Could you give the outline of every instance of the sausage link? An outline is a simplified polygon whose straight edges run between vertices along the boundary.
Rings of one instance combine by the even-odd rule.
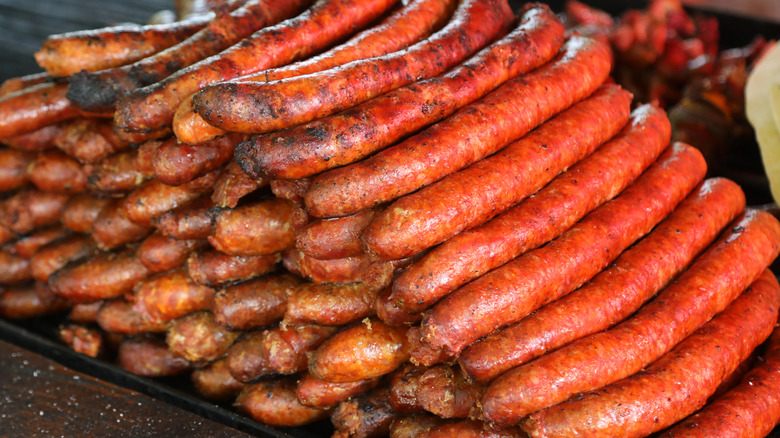
[[[136,256],[146,268],[153,272],[161,272],[175,269],[183,265],[187,259],[190,253],[206,246],[207,242],[203,239],[176,239],[164,236],[159,233],[153,233],[146,238],[136,249]]]
[[[30,180],[28,171],[28,167],[35,161],[36,156],[33,152],[6,147],[0,147],[0,192],[15,190],[20,188],[27,184]]]
[[[745,196],[737,184],[725,179],[708,179],[645,238],[623,253],[607,268],[578,290],[538,310],[514,325],[500,330],[466,348],[459,357],[460,365],[472,376],[483,382],[493,379],[508,370],[587,335],[604,330],[628,317],[690,264],[745,207]]]
[[[97,322],[97,316],[98,312],[105,302],[101,300],[90,303],[82,303],[73,305],[68,314],[68,319],[78,324],[89,324]]]
[[[295,236],[292,230],[290,221],[294,207],[293,203],[282,199],[272,198],[267,200],[246,205],[230,210],[223,210],[216,214],[211,233],[208,237],[208,241],[215,249],[230,255],[252,256],[269,254],[279,252],[294,245],[295,241]]]
[[[32,277],[36,280],[42,282],[47,282],[50,275],[65,267],[69,263],[86,258],[97,253],[97,244],[91,236],[87,235],[72,235],[55,240],[39,248],[30,258],[30,269]]]
[[[275,23],[297,13],[309,3],[305,0],[287,1],[283,2],[260,0],[252,0],[231,11],[219,14],[208,25],[181,42],[151,56],[142,59],[134,63],[93,73],[82,71],[72,76],[70,89],[67,96],[77,107],[90,111],[98,111],[113,112],[117,99],[136,89],[159,81],[179,70],[209,56],[213,55],[237,43],[259,29]]]
[[[436,181],[492,153],[525,134],[546,120],[594,92],[607,77],[611,67],[611,55],[608,47],[594,41],[574,36],[565,43],[557,59],[536,70],[509,81],[479,100],[461,109],[453,115],[396,145],[360,162],[329,171],[317,176],[305,198],[306,208],[316,217],[342,216],[392,200]]]
[[[14,149],[33,152],[48,150],[55,147],[55,141],[62,133],[65,123],[59,123],[45,126],[30,132],[3,139],[2,142]]]
[[[379,384],[381,379],[379,377],[351,382],[339,383],[328,382],[317,378],[308,373],[304,373],[298,382],[296,390],[296,394],[299,401],[303,404],[309,406],[323,409],[332,407],[347,399],[366,392],[374,388]]]
[[[48,36],[34,56],[37,64],[53,77],[68,77],[83,70],[97,71],[132,63],[179,43],[204,27],[216,16],[212,12],[178,22],[153,25],[123,25],[91,30],[76,31]]]
[[[188,203],[203,194],[211,192],[219,171],[214,171],[187,183],[176,186],[167,185],[156,179],[149,180],[136,188],[122,200],[123,213],[127,219],[139,225],[148,227],[152,226],[157,218],[163,214],[175,208]]]
[[[311,178],[302,178],[300,179],[292,179],[282,180],[278,179],[270,181],[269,185],[272,193],[279,198],[288,200],[299,206],[303,206],[303,198],[311,183]]]
[[[157,336],[139,336],[137,337],[127,337],[122,340],[117,353],[117,365],[128,372],[138,375],[149,377],[173,376],[183,374],[191,370],[193,366],[184,359],[173,355],[168,348],[164,340]]]
[[[380,387],[368,392],[344,401],[338,404],[331,414],[331,421],[335,427],[334,438],[360,437],[379,437],[388,435],[391,422],[400,415],[393,411],[387,400],[388,387]]]
[[[336,114],[264,135],[254,136],[237,146],[236,157],[244,169],[253,176],[268,175],[277,178],[299,178],[313,175],[335,167],[352,163],[388,146],[426,126],[447,117],[459,108],[481,97],[510,78],[529,71],[550,60],[557,52],[563,42],[563,29],[557,16],[544,6],[534,4],[525,10],[516,28],[511,33],[440,76],[419,81],[394,90]]]
[[[74,304],[70,301],[53,294],[49,287],[45,283],[35,282],[34,283],[17,287],[7,287],[0,291],[0,315],[9,319],[16,319],[21,320],[34,318],[54,314],[65,311]]]
[[[419,391],[417,395],[418,403],[422,408],[443,418],[476,418],[480,413],[479,401],[485,388],[480,384],[470,380],[461,369],[446,364],[438,364],[429,368],[418,377]]]
[[[456,422],[437,425],[420,434],[418,438],[446,438],[456,436],[460,438],[526,438],[527,436],[522,430],[517,427],[498,427],[479,420],[471,419]]]
[[[31,272],[31,263],[29,259],[13,253],[7,250],[0,250],[0,286],[7,285],[19,285],[28,282],[33,279]]]
[[[429,430],[439,425],[452,421],[453,420],[445,420],[435,415],[423,412],[411,415],[399,417],[391,423],[389,433],[389,438],[418,438],[422,436]]]
[[[240,333],[232,331],[216,323],[213,314],[207,310],[201,310],[183,316],[173,321],[167,332],[166,342],[170,351],[175,355],[195,363],[207,363],[218,359],[226,354],[230,346]]]
[[[543,247],[531,251],[452,293],[435,305],[422,321],[423,340],[435,348],[442,348],[453,354],[459,353],[463,348],[500,327],[516,322],[538,308],[574,290],[603,269],[627,247],[649,231],[672,211],[675,207],[702,179],[706,172],[706,163],[698,149],[679,143],[668,148],[655,164],[619,196],[591,213],[565,233]]]
[[[155,151],[153,159],[154,174],[162,183],[174,186],[184,184],[219,168],[233,158],[234,147],[245,136],[233,134],[224,136],[197,144],[184,144],[177,142],[177,139],[173,138],[165,142]]]
[[[409,358],[409,354],[405,328],[391,327],[378,320],[366,318],[363,322],[339,332],[328,339],[310,355],[308,369],[312,375],[323,380],[340,383],[371,378],[386,374],[396,369]]]
[[[132,297],[133,309],[151,322],[159,322],[173,320],[195,311],[209,309],[213,300],[214,289],[194,282],[183,269],[173,271],[156,275],[144,281],[137,286]]]
[[[0,97],[0,138],[4,141],[8,138],[30,133],[51,125],[80,116],[83,113],[66,98],[68,83],[44,82]]]
[[[153,321],[148,318],[133,308],[133,303],[122,297],[116,299],[108,300],[103,303],[97,312],[96,317],[96,323],[104,330],[108,332],[114,332],[129,335],[133,335],[145,333],[161,333],[166,331],[171,324],[170,320]]]
[[[289,297],[295,287],[302,282],[299,278],[288,273],[281,273],[261,277],[221,289],[214,295],[212,309],[217,323],[234,330],[245,330],[270,325],[281,320],[286,312]]]
[[[70,234],[66,229],[58,224],[46,228],[37,230],[30,234],[21,237],[5,247],[14,254],[29,259],[42,247],[54,241],[65,237]]]
[[[212,230],[213,216],[211,210],[214,205],[209,196],[204,195],[187,204],[183,205],[165,213],[157,219],[156,227],[160,233],[168,237],[179,239],[205,239],[210,235]]]
[[[376,209],[369,209],[341,218],[323,219],[313,221],[296,234],[296,248],[308,256],[325,260],[356,256],[364,253],[363,247],[359,237],[365,228],[378,212]]]
[[[72,231],[78,233],[89,233],[93,230],[93,225],[100,212],[110,200],[107,198],[100,198],[88,193],[82,193],[71,196],[66,203],[62,210],[60,220],[63,226]]]
[[[281,426],[285,427],[300,426],[327,418],[329,411],[304,405],[298,401],[295,391],[296,385],[294,378],[278,378],[249,385],[242,390],[236,399],[234,405],[239,411],[262,423],[273,426]]]
[[[119,139],[114,132],[110,119],[100,119],[93,117],[80,117],[70,121],[62,123],[61,130],[54,140],[55,145],[60,149],[83,163],[94,163],[114,153],[129,147],[131,143]]]
[[[48,192],[30,188],[20,190],[9,197],[0,201],[0,225],[18,234],[26,234],[38,229],[58,223],[62,210],[69,197],[67,194]]]
[[[270,179],[266,178],[254,178],[249,176],[241,169],[236,161],[230,161],[221,172],[214,185],[214,190],[211,198],[215,205],[221,207],[235,208],[241,198],[261,188],[266,186],[270,183]]]
[[[13,93],[32,86],[51,81],[54,79],[47,72],[39,72],[10,78],[5,80],[0,83],[0,97],[4,96],[4,95]]]
[[[201,90],[192,100],[196,110],[208,123],[229,131],[256,133],[267,132],[291,126],[332,114],[414,81],[436,75],[457,64],[504,32],[514,17],[505,0],[462,0],[446,26],[426,39],[404,49],[384,56],[355,61],[345,65],[320,72],[268,83],[232,81],[215,84]]]
[[[223,286],[233,282],[245,280],[275,271],[277,263],[281,260],[281,254],[277,253],[257,256],[231,256],[215,250],[207,250],[202,252],[192,253],[186,262],[186,269],[193,280],[200,284],[216,287]]]
[[[154,140],[143,144],[135,149],[125,150],[104,158],[91,165],[87,181],[87,185],[92,192],[106,194],[117,194],[130,192],[154,176],[154,171],[146,166],[146,162],[161,143]]]
[[[136,284],[144,280],[149,275],[149,271],[135,258],[134,251],[129,249],[119,253],[103,253],[76,264],[66,267],[49,276],[48,285],[54,293],[77,303],[89,302],[118,297],[132,291]]]
[[[341,284],[343,285],[327,284],[305,283],[294,288],[289,298],[285,315],[281,323],[292,326],[307,324],[315,324],[333,326],[342,326],[369,316],[373,313],[374,303],[378,291],[370,289],[361,283]]]
[[[218,403],[234,401],[237,396],[246,385],[242,382],[235,379],[229,372],[226,359],[223,358],[210,363],[204,367],[198,368],[193,371],[191,379],[195,390],[199,396],[209,401]]]
[[[768,341],[761,357],[762,361],[748,371],[741,383],[697,412],[668,430],[660,434],[658,438],[703,438],[716,436],[725,438],[745,436],[756,437],[769,436],[780,420],[780,360],[780,330],[775,329]]]
[[[127,219],[124,215],[124,211],[123,202],[125,198],[113,199],[106,203],[97,216],[93,223],[92,234],[97,243],[99,248],[103,250],[108,250],[122,247],[129,243],[137,242],[149,235],[154,230],[150,227],[140,225]]]
[[[618,194],[648,167],[658,156],[669,142],[671,126],[663,110],[650,105],[642,105],[632,112],[629,122],[618,135],[545,186],[534,195],[483,225],[461,233],[433,249],[394,280],[391,294],[383,305],[388,313],[414,313],[424,310],[440,298],[480,276],[510,261],[528,250],[547,242],[567,230],[587,213]],[[495,157],[500,161],[510,150],[499,152]]]
[[[87,190],[87,169],[76,160],[63,152],[58,150],[53,150],[40,153],[28,169],[29,180],[40,190],[44,191],[71,194],[78,193]]]
[[[441,242],[461,231],[483,223],[539,189],[561,172],[588,155],[619,132],[629,118],[631,95],[615,86],[607,86],[597,91],[594,96],[574,105],[524,137],[508,145],[497,154],[480,161],[429,186],[396,200],[369,224],[362,236],[367,251],[375,258],[382,260],[398,259],[412,255]]]
[[[533,437],[568,437],[574,435],[594,437],[643,437],[673,424],[702,407],[724,378],[762,342],[771,334],[777,321],[780,304],[780,286],[772,273],[766,270],[752,285],[719,314],[681,342],[676,347],[639,373],[561,404],[535,413],[523,422],[522,427]]]
[[[578,393],[596,389],[633,374],[660,357],[730,303],[741,292],[760,275],[780,251],[780,223],[767,212],[748,209],[733,222],[728,230],[684,272],[652,301],[643,307],[631,318],[607,331],[596,333],[507,372],[489,386],[483,398],[483,412],[486,418],[505,424],[514,423],[530,413],[563,401]],[[556,381],[554,388],[547,383]]]
[[[446,21],[455,5],[455,0],[413,0],[400,7],[380,23],[359,33],[346,42],[318,55],[290,64],[237,78],[237,80],[269,82],[286,78],[313,73],[339,66],[355,60],[380,56],[403,48],[425,37],[438,28]],[[210,125],[196,112],[191,103],[193,94],[180,104],[174,116],[173,131],[179,140],[186,143],[198,143],[225,133],[222,129]]]
[[[296,259],[295,263],[297,267],[299,275],[308,279],[316,283],[326,283],[341,284],[361,282],[364,274],[371,262],[366,255],[362,255],[337,259],[324,260],[316,259],[292,248],[288,253]]]
[[[58,333],[59,339],[69,348],[78,353],[94,358],[105,357],[107,349],[103,334],[100,329],[70,322],[59,326]]]
[[[395,4],[398,0],[318,0],[300,15],[260,30],[219,53],[180,70],[164,79],[129,94],[118,101],[114,120],[119,131],[139,132],[154,131],[172,127],[174,113],[181,102],[207,85],[225,81],[288,63],[296,59],[311,55],[348,36],[357,30],[370,24]],[[287,0],[285,6],[275,6],[281,2],[267,2],[277,9],[286,9],[284,18],[310,4],[310,0]]]

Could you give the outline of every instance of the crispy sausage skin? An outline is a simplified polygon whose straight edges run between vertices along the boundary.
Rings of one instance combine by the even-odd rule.
[[[508,35],[442,75],[416,82],[394,90],[339,113],[299,125],[262,135],[254,136],[236,148],[236,157],[246,171],[254,177],[266,175],[277,178],[299,178],[313,175],[329,169],[354,162],[388,146],[426,126],[446,117],[461,107],[482,96],[510,78],[531,70],[551,59],[563,43],[563,29],[557,16],[546,7],[535,4],[524,12],[516,29]]]
[[[124,150],[99,160],[90,166],[87,182],[89,188],[93,193],[115,195],[130,192],[154,176],[154,170],[150,164],[154,151],[161,143],[156,141],[150,141],[144,143],[137,148]]]
[[[290,220],[294,207],[293,203],[282,199],[272,198],[230,210],[223,210],[216,214],[211,235],[208,236],[208,240],[214,248],[226,254],[235,255],[252,256],[269,254],[279,252],[295,244],[295,236],[291,228]]]
[[[72,235],[55,240],[39,248],[30,258],[30,269],[32,277],[36,280],[42,282],[47,282],[50,276],[70,263],[96,254],[98,250],[97,245],[93,238],[88,235]]]
[[[63,226],[72,231],[78,233],[89,233],[93,230],[93,225],[103,207],[111,201],[107,198],[103,198],[97,197],[89,193],[82,193],[71,196],[66,203],[61,213],[60,220]]]
[[[65,204],[70,196],[66,194],[41,191],[33,188],[28,188],[17,191],[9,197],[0,201],[0,225],[18,234],[26,234],[38,229],[58,223],[60,216]]]
[[[223,286],[233,282],[245,280],[275,271],[278,263],[282,256],[278,253],[256,256],[232,256],[213,250],[206,250],[191,254],[186,262],[186,269],[192,279],[200,284],[216,287]]]
[[[80,262],[74,265],[70,265],[49,276],[48,284],[54,293],[77,303],[88,302],[118,297],[130,292],[136,284],[147,278],[151,272],[136,259],[133,249],[127,249],[118,253],[103,253]]]
[[[298,399],[302,404],[313,407],[324,409],[332,407],[336,405],[340,402],[352,397],[366,392],[374,388],[379,384],[381,379],[379,377],[351,382],[339,383],[328,382],[317,378],[308,373],[304,373],[298,382],[296,392]]]
[[[36,156],[33,152],[6,147],[0,147],[0,192],[18,189],[22,187],[29,182],[29,178],[28,167],[35,161]]]
[[[749,371],[738,385],[703,408],[668,430],[660,434],[660,438],[692,438],[749,436],[754,437],[768,436],[780,419],[780,403],[777,398],[780,393],[780,330],[775,329],[761,355],[762,360]]]
[[[6,246],[7,250],[16,255],[29,259],[42,247],[54,241],[65,237],[70,234],[68,230],[58,224],[49,227],[37,230],[27,235],[20,237],[13,242]]]
[[[200,363],[210,362],[218,359],[226,354],[230,346],[240,333],[232,331],[216,323],[212,314],[208,309],[187,314],[173,321],[167,332],[166,341],[168,347],[174,355],[182,357],[191,362]]]
[[[68,83],[43,82],[0,97],[0,139],[4,139],[30,133],[50,125],[78,117],[83,113],[66,98]]]
[[[271,179],[267,178],[253,178],[246,174],[240,167],[237,162],[233,160],[228,163],[220,174],[214,185],[214,191],[212,195],[212,200],[216,206],[222,207],[235,208],[241,198],[259,189],[269,185]]]
[[[174,271],[158,274],[144,281],[137,286],[132,297],[133,309],[147,319],[153,322],[158,322],[172,320],[178,318],[195,311],[207,309],[211,307],[214,292],[212,288],[195,282],[188,276],[184,269],[179,269]]]
[[[79,193],[87,189],[87,170],[78,161],[58,150],[53,150],[40,153],[28,169],[29,180],[40,190],[44,191],[71,194]]]
[[[294,63],[238,78],[238,80],[268,82],[321,71],[360,59],[376,57],[401,49],[425,37],[438,28],[447,20],[456,2],[452,0],[414,0],[400,7],[380,23],[361,32],[346,42],[323,53]],[[192,106],[192,95],[178,106],[174,119],[173,131],[179,140],[186,143],[198,143],[225,133],[222,129],[210,125],[197,114]]]
[[[471,376],[483,382],[491,380],[506,371],[543,354],[590,334],[604,330],[628,317],[689,265],[745,207],[745,196],[737,184],[724,178],[706,180],[660,224],[642,240],[626,251],[611,265],[578,290],[538,310],[514,325],[495,332],[466,348],[459,357],[459,363]]]
[[[198,395],[209,401],[216,402],[224,402],[233,401],[246,385],[232,377],[227,367],[227,359],[223,358],[218,360],[214,361],[203,367],[195,369],[192,374],[192,383]]]
[[[93,237],[101,250],[109,250],[121,247],[129,243],[140,241],[147,236],[153,231],[152,227],[141,225],[127,219],[124,214],[124,202],[126,198],[120,198],[116,199],[112,199],[104,205],[93,222],[92,231]]]
[[[197,92],[207,85],[224,81],[288,63],[296,59],[314,54],[372,22],[389,9],[398,0],[318,0],[301,14],[275,25],[261,29],[220,53],[204,59],[165,78],[128,95],[118,102],[114,120],[119,131],[139,132],[156,131],[172,127],[174,114],[180,103],[193,93]],[[284,10],[284,17],[289,16],[311,4],[310,0],[289,0],[285,2],[267,2],[266,8]]]
[[[669,147],[656,163],[619,196],[592,212],[569,230],[543,247],[533,250],[450,294],[433,307],[422,321],[422,335],[428,344],[455,354],[476,340],[505,325],[516,322],[541,306],[567,294],[601,271],[627,247],[648,232],[671,212],[703,178],[706,172],[706,163],[700,152],[691,146],[678,143]]]
[[[370,391],[339,403],[334,409],[331,415],[331,420],[336,430],[333,437],[337,438],[356,437],[379,437],[388,435],[391,422],[400,415],[393,411],[388,402],[388,387],[380,387]]]
[[[152,179],[139,186],[123,199],[122,206],[125,217],[136,224],[147,227],[152,226],[157,218],[163,214],[175,208],[188,203],[205,193],[210,193],[219,171],[214,171],[182,185],[175,186],[167,185],[156,179]]]
[[[119,139],[114,132],[111,121],[92,117],[81,117],[61,124],[61,132],[55,137],[54,142],[57,147],[82,163],[94,163],[116,152],[128,148],[130,143]]]
[[[273,426],[300,426],[327,418],[329,410],[315,408],[304,405],[298,401],[295,390],[296,386],[295,380],[290,377],[263,381],[246,386],[239,394],[234,404],[238,410],[258,421]]]
[[[532,414],[521,426],[533,436],[560,437],[576,435],[598,437],[643,437],[673,424],[702,407],[724,379],[762,342],[771,334],[777,321],[780,304],[780,286],[771,271],[766,270],[752,285],[719,314],[681,342],[672,350],[639,373],[564,403]]]
[[[291,248],[284,252],[286,258],[294,258],[294,263],[297,268],[297,274],[310,280],[316,283],[326,283],[341,284],[362,282],[363,276],[371,262],[365,254],[352,257],[347,257],[339,259],[322,260],[313,258],[293,248]]]
[[[207,25],[216,15],[212,12],[193,17],[180,22],[152,25],[127,25],[113,26],[99,29],[70,32],[48,36],[42,44],[40,49],[34,56],[37,63],[52,77],[68,77],[83,70],[97,71],[132,63],[172,46],[180,42]]]
[[[370,289],[361,283],[355,283],[339,285],[331,284],[304,283],[294,288],[288,299],[287,310],[282,321],[283,324],[295,326],[313,323],[314,324],[333,326],[342,326],[369,316],[373,313],[373,305],[378,291]]]
[[[134,310],[132,302],[120,296],[120,298],[108,300],[103,303],[97,312],[96,317],[97,324],[105,331],[119,333],[129,335],[134,335],[146,333],[161,333],[166,331],[171,324],[171,320],[152,321],[139,312]]]
[[[326,172],[317,176],[305,198],[306,207],[314,217],[344,216],[395,199],[436,181],[498,150],[510,142],[522,136],[549,118],[594,92],[607,77],[611,66],[611,55],[608,47],[591,40],[575,37],[567,41],[558,58],[534,71],[509,81],[479,100],[463,108],[448,118],[397,144],[362,161]]]
[[[117,364],[125,370],[134,374],[149,377],[156,377],[180,375],[191,370],[193,366],[184,359],[173,355],[168,348],[164,340],[158,336],[146,336],[128,337],[123,339],[119,347],[117,355]]]
[[[207,122],[228,131],[262,133],[302,123],[334,113],[417,80],[433,76],[455,65],[487,44],[506,29],[514,17],[507,3],[501,0],[472,1],[468,0],[461,3],[448,24],[428,38],[405,49],[380,57],[354,61],[343,66],[311,74],[268,83],[231,81],[205,87],[193,99],[196,110]]]
[[[209,196],[204,195],[186,204],[165,213],[161,216],[157,218],[156,223],[157,230],[163,235],[177,239],[205,239],[211,234],[213,219],[212,208],[214,205]]]
[[[6,318],[23,320],[57,313],[65,311],[74,304],[67,300],[53,294],[50,289],[45,283],[36,282],[34,283],[15,287],[7,287],[0,290],[0,315]]]
[[[153,272],[161,272],[175,269],[183,265],[186,261],[190,253],[206,246],[207,242],[203,239],[176,239],[164,236],[159,233],[153,233],[146,238],[136,249],[136,256],[146,268]]]
[[[489,386],[483,398],[483,413],[487,419],[505,424],[514,423],[530,413],[568,399],[574,394],[596,389],[635,373],[658,358],[724,308],[756,279],[780,251],[780,223],[768,213],[747,208],[730,226],[694,263],[652,301],[643,307],[631,318],[609,330],[591,335],[505,373]],[[556,381],[554,388],[547,383]]]
[[[397,368],[409,358],[409,354],[405,328],[391,327],[376,319],[365,319],[363,322],[343,330],[326,340],[309,358],[309,372],[314,376],[321,379],[337,383],[368,379],[389,373]]]
[[[157,179],[168,185],[178,185],[186,183],[217,169],[232,159],[235,145],[245,137],[237,134],[230,134],[211,140],[191,145],[179,143],[175,138],[169,139],[156,149],[153,158],[154,173]]]
[[[359,237],[365,228],[378,212],[376,209],[370,209],[340,218],[323,219],[312,221],[296,234],[296,248],[311,257],[327,260],[355,256],[363,254],[363,246]]]
[[[67,97],[80,108],[92,111],[112,111],[118,98],[136,89],[159,81],[181,69],[227,48],[243,39],[259,29],[294,15],[307,5],[307,1],[278,2],[259,0],[252,0],[227,13],[220,14],[205,27],[181,42],[151,56],[142,59],[134,63],[93,73],[83,71],[74,75]]]
[[[216,292],[213,299],[212,308],[216,323],[235,330],[246,330],[270,325],[281,320],[285,315],[290,294],[302,282],[299,278],[288,273],[278,273],[264,276],[224,288]]]

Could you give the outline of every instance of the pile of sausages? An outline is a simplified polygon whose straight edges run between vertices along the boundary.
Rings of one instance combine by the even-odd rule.
[[[747,208],[742,188],[728,179],[707,176],[707,163],[698,149],[672,139],[672,125],[661,107],[641,102],[611,79],[613,52],[601,33],[567,26],[544,4],[529,3],[515,10],[504,0],[230,0],[212,3],[216,10],[169,24],[116,27],[51,36],[35,56],[45,73],[7,80],[0,89],[0,315],[11,320],[62,314],[61,339],[80,353],[103,357],[136,374],[155,377],[188,373],[198,394],[211,401],[233,403],[240,412],[272,426],[299,426],[330,418],[336,437],[557,437],[722,436],[722,430],[744,430],[748,437],[768,435],[780,417],[780,331],[774,331],[780,306],[780,284],[768,268],[780,252],[780,221],[762,209]]]

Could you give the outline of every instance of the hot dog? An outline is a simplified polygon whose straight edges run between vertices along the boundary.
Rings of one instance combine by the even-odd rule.
[[[198,113],[209,123],[229,131],[257,133],[267,132],[305,122],[337,112],[416,80],[433,76],[455,65],[488,43],[507,28],[513,15],[506,1],[488,0],[478,1],[466,0],[461,2],[447,25],[426,39],[407,48],[381,57],[355,61],[343,66],[320,72],[269,83],[232,81],[207,86],[192,99]]]
[[[724,378],[762,342],[771,334],[777,321],[780,304],[780,286],[772,273],[767,270],[744,292],[719,314],[681,342],[672,350],[639,373],[572,400],[535,413],[522,423],[522,427],[534,437],[567,437],[573,434],[596,437],[620,436],[625,437],[643,437],[673,424],[702,407]]]
[[[459,362],[470,375],[484,382],[492,379],[512,368],[587,335],[606,329],[629,316],[654,294],[685,269],[688,264],[715,239],[722,229],[742,211],[745,205],[744,195],[737,184],[725,179],[706,180],[673,212],[647,236],[618,257],[614,263],[577,291],[543,307],[514,325],[496,332],[466,348],[460,355]]]
[[[442,348],[451,353],[459,353],[464,347],[504,325],[516,322],[534,310],[572,291],[603,269],[626,248],[669,214],[682,199],[699,183],[706,173],[706,164],[700,152],[691,146],[678,143],[667,149],[658,161],[621,195],[592,212],[568,231],[546,245],[530,252],[453,292],[434,306],[422,321],[422,333],[424,340],[434,348]]]
[[[316,217],[342,216],[392,200],[438,180],[498,150],[510,142],[522,136],[549,118],[594,92],[607,77],[611,66],[611,56],[608,47],[594,41],[575,37],[565,43],[557,59],[534,71],[509,81],[479,100],[461,109],[453,115],[396,145],[360,162],[329,171],[317,176],[305,198],[306,208]]]
[[[434,30],[439,28],[448,17],[455,5],[454,0],[419,0],[411,1],[399,8],[380,23],[361,32],[346,42],[323,53],[288,65],[262,71],[256,74],[236,78],[245,81],[260,81],[267,82],[321,71],[359,59],[369,58],[386,54],[400,49],[428,35]],[[179,106],[174,117],[173,130],[179,140],[186,143],[197,143],[222,134],[226,132],[208,124],[192,108],[192,95]]]
[[[658,358],[724,308],[754,281],[777,255],[779,250],[780,223],[766,212],[748,209],[732,222],[728,230],[683,273],[652,301],[643,307],[631,318],[607,331],[594,334],[507,372],[489,386],[483,398],[483,413],[487,419],[505,424],[516,422],[527,414],[565,400],[577,393],[595,389],[635,373]],[[545,383],[556,380],[554,389]]]
[[[616,86],[607,86],[600,89],[591,97],[571,107],[548,121],[526,136],[508,145],[495,155],[482,160],[431,185],[397,200],[373,219],[362,236],[368,252],[380,260],[398,259],[412,255],[441,242],[463,230],[469,229],[490,219],[542,187],[559,173],[584,158],[620,131],[629,119],[631,95]],[[517,175],[513,179],[506,175]]]
[[[387,11],[398,0],[318,0],[298,16],[260,30],[213,56],[204,59],[136,92],[131,93],[118,102],[114,119],[118,131],[140,132],[157,131],[172,127],[174,113],[181,102],[207,85],[228,80],[288,63],[296,59],[316,53],[370,23]],[[285,10],[278,18],[291,16],[311,4],[310,0],[285,1],[283,6],[277,2],[268,2],[265,8]]]
[[[254,176],[267,175],[278,178],[299,178],[313,175],[329,169],[354,162],[374,152],[384,148],[428,125],[446,117],[461,107],[480,97],[510,78],[531,70],[551,59],[563,43],[563,29],[557,16],[544,6],[535,4],[524,11],[517,27],[507,36],[487,47],[448,72],[434,78],[422,80],[394,90],[339,113],[303,124],[262,135],[254,136],[236,148],[236,157],[246,171]]]

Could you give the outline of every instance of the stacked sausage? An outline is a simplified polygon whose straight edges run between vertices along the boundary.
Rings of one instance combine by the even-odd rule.
[[[330,417],[336,436],[645,436],[668,427],[699,410],[714,394],[726,391],[749,369],[778,319],[780,287],[768,268],[780,250],[780,223],[767,212],[746,208],[742,189],[725,178],[704,178],[708,167],[698,149],[671,141],[671,125],[662,108],[639,102],[609,78],[613,54],[604,40],[566,32],[558,17],[544,5],[529,4],[514,12],[504,0],[225,1],[216,12],[173,24],[81,32],[53,37],[37,57],[48,73],[6,81],[0,97],[0,188],[5,195],[0,203],[0,314],[11,319],[68,313],[61,338],[79,352],[115,359],[122,368],[148,377],[190,373],[196,391],[209,400],[230,401],[253,419],[275,426],[298,426]],[[697,415],[717,415],[735,408],[762,435],[779,419],[780,402],[743,384]],[[776,334],[764,364],[749,375],[777,386]],[[115,55],[109,64],[96,62],[83,47],[97,45]],[[758,395],[769,408],[735,406],[736,399]]]

